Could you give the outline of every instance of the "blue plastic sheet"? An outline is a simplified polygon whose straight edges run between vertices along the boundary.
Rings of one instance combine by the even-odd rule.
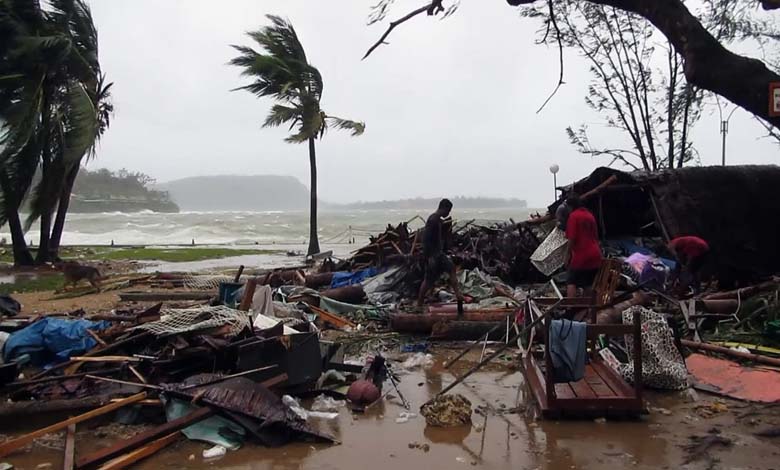
[[[9,362],[20,356],[27,354],[31,356],[33,365],[46,365],[66,361],[73,355],[81,354],[95,347],[97,343],[87,332],[88,329],[95,330],[101,330],[109,327],[109,321],[94,322],[82,319],[76,320],[52,318],[44,318],[12,334],[5,343],[3,351],[4,362]]]
[[[330,287],[335,288],[347,286],[360,283],[369,278],[376,276],[379,272],[378,270],[372,267],[360,271],[352,272],[335,272]]]

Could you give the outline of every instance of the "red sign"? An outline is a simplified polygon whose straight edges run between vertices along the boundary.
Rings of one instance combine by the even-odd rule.
[[[768,115],[771,117],[776,117],[780,116],[780,82],[771,82],[769,85],[769,109]]]

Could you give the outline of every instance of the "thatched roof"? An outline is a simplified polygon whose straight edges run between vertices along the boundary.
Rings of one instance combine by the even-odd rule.
[[[773,165],[747,165],[743,166],[692,167],[655,173],[637,172],[629,173],[607,168],[599,168],[586,178],[566,188],[565,192],[573,190],[583,195],[614,175],[618,180],[600,193],[601,197],[590,198],[586,204],[596,214],[607,237],[666,235],[672,238],[683,235],[698,235],[709,242],[720,265],[738,273],[738,277],[745,277],[747,273],[762,275],[780,272],[780,198],[775,190],[780,191],[780,167]],[[550,207],[553,211],[559,201]]]

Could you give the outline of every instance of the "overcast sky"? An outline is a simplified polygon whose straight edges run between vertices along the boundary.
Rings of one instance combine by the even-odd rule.
[[[361,62],[362,54],[382,33],[386,25],[366,26],[369,9],[377,0],[91,0],[93,12],[100,36],[102,66],[112,81],[116,115],[90,168],[126,168],[147,173],[161,181],[196,175],[227,174],[292,174],[308,185],[307,146],[283,143],[284,129],[261,129],[261,124],[273,101],[230,90],[245,83],[238,70],[225,64],[235,55],[229,44],[252,45],[244,33],[268,23],[263,15],[271,13],[289,18],[298,31],[310,61],[320,69],[326,83],[322,105],[329,114],[366,121],[367,132],[357,139],[334,130],[318,144],[320,198],[334,202],[426,196],[492,196],[524,198],[533,206],[547,204],[552,197],[552,178],[547,168],[553,163],[560,164],[559,185],[577,179],[607,161],[581,156],[569,143],[563,129],[586,122],[602,144],[621,137],[604,131],[601,119],[582,102],[589,78],[586,64],[572,51],[566,52],[566,83],[541,114],[535,112],[558,81],[557,49],[534,45],[538,23],[523,18],[503,0],[464,0],[457,14],[443,21],[421,16],[394,31],[389,43]],[[761,127],[743,111],[735,112],[728,138],[728,163],[776,163],[780,157],[777,146],[763,136]],[[718,112],[713,107],[697,125],[693,136],[704,165],[721,163]],[[397,0],[393,18],[419,6],[420,1]]]

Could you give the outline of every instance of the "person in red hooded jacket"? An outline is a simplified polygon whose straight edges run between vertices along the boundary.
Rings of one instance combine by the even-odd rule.
[[[599,243],[597,226],[595,218],[591,212],[585,208],[579,195],[575,193],[570,193],[567,198],[566,203],[571,210],[566,226],[566,236],[569,241],[570,254],[567,279],[567,297],[576,297],[578,288],[587,289],[591,288],[602,262],[602,255]]]
[[[696,236],[681,236],[673,239],[669,242],[668,247],[677,260],[677,265],[672,279],[680,280],[680,287],[685,290],[689,287],[693,287],[695,293],[699,292],[701,288],[701,284],[702,270],[708,262],[710,257],[710,245],[704,240]]]

